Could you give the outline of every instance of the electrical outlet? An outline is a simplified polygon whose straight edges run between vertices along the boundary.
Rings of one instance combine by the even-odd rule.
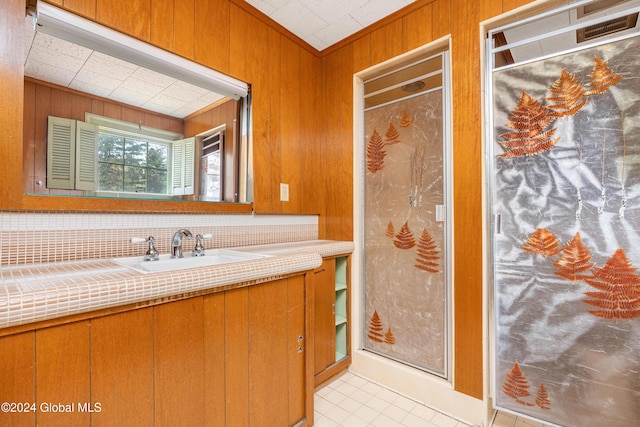
[[[280,201],[289,201],[289,185],[284,183],[281,183],[280,186]]]

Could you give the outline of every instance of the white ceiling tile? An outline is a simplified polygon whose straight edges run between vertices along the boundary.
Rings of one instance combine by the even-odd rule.
[[[101,92],[106,91],[111,92],[121,85],[124,80],[110,75],[102,70],[102,73],[97,72],[89,68],[84,67],[75,77],[74,80],[78,86],[82,85],[90,87],[97,87],[102,89]]]
[[[83,66],[85,59],[78,58],[72,55],[67,55],[59,51],[49,51],[45,46],[34,43],[31,48],[30,53],[30,58],[41,63],[45,63],[54,67],[74,72],[75,73]]]
[[[137,93],[142,97],[146,97],[145,102],[160,93],[163,89],[163,87],[147,81],[141,80],[135,77],[131,76],[121,84],[117,90],[127,90],[133,93]]]
[[[327,24],[325,21],[312,12],[309,11],[306,15],[299,15],[296,20],[292,24],[290,30],[303,39],[308,36],[315,33],[321,29],[326,28]]]
[[[358,31],[363,28],[354,18],[349,15],[346,15],[337,20],[334,21],[319,31],[315,32],[314,36],[328,45],[330,45]]]
[[[87,93],[106,98],[116,88],[107,88],[95,85],[88,82],[83,81],[76,78],[70,83],[68,87],[78,91]]]
[[[138,67],[131,75],[132,77],[151,84],[157,86],[166,87],[172,85],[176,80],[176,79],[142,67]]]
[[[348,3],[343,0],[300,0],[302,4],[303,4],[326,22],[331,23],[347,15],[354,10],[365,6],[369,0],[350,0]]]
[[[144,103],[148,102],[151,97],[149,96],[144,96],[144,94],[130,90],[130,89],[119,86],[110,95],[110,99],[137,107],[141,107]]]
[[[177,99],[166,95],[161,93],[152,98],[142,105],[142,107],[153,111],[158,111],[160,108],[164,111],[172,111],[179,108],[183,108],[188,104],[185,102]]]
[[[26,60],[25,69],[25,76],[49,82],[66,87],[72,80],[75,76],[75,72],[56,67],[50,64],[40,62],[30,58]]]
[[[350,15],[364,27],[368,26],[404,7],[407,5],[403,0],[371,0],[366,4],[350,12]]]
[[[123,81],[131,75],[135,71],[137,67],[134,65],[98,52],[93,52],[87,61],[84,68],[98,74],[105,74],[117,80]]]
[[[39,32],[35,35],[33,44],[34,46],[39,46],[47,50],[59,53],[64,55],[82,60],[86,60],[91,53],[91,49],[86,48],[78,45],[49,35],[44,33]]]

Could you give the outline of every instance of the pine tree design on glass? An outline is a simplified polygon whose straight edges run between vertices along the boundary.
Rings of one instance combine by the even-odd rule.
[[[609,67],[607,62],[595,56],[595,61],[593,69],[589,76],[593,80],[586,85],[592,88],[584,92],[588,96],[595,94],[603,94],[611,87],[618,83],[622,78],[622,76],[616,73]]]
[[[417,254],[415,267],[422,270],[433,273],[438,273],[439,269],[438,268],[439,264],[437,261],[440,257],[440,252],[435,242],[429,233],[425,227],[417,243]]]
[[[590,250],[583,242],[578,231],[573,238],[562,248],[559,259],[552,261],[556,269],[555,274],[565,279],[573,282],[582,280],[590,276],[581,274],[590,270],[595,264],[590,262],[592,258]]]
[[[507,373],[507,377],[502,386],[503,392],[508,396],[514,399],[518,403],[525,406],[533,406],[533,404],[520,399],[532,395],[528,390],[530,386],[529,383],[521,369],[517,360],[516,360],[511,370]]]
[[[537,406],[545,410],[551,410],[551,401],[549,397],[549,393],[543,383],[541,383],[537,390],[536,397],[535,401]]]
[[[395,234],[395,229],[393,224],[391,220],[390,220],[387,225],[385,231],[385,236],[391,238],[393,238]]]
[[[500,135],[503,140],[498,142],[508,150],[499,156],[505,158],[536,155],[552,148],[559,140],[559,138],[553,138],[557,128],[547,129],[555,120],[547,107],[543,106],[541,102],[534,99],[523,90],[519,103],[509,116],[507,125],[505,126],[514,130],[513,132],[507,132]]]
[[[517,360],[516,360],[511,370],[507,373],[507,377],[503,383],[502,387],[505,394],[515,400],[519,404],[529,407],[531,407],[535,405],[520,398],[532,396],[529,391],[530,385]],[[541,383],[537,390],[535,398],[535,404],[542,409],[547,410],[551,410],[551,402],[549,394],[543,383]]]
[[[410,126],[413,122],[413,119],[409,113],[405,110],[404,109],[402,116],[400,120],[399,126],[403,128]]]
[[[386,332],[382,332],[384,331],[383,323],[380,318],[376,309],[370,319],[370,321],[367,336],[370,339],[375,342],[391,344],[395,344],[396,340],[390,327],[388,327]]]
[[[546,257],[554,255],[562,251],[562,247],[558,248],[561,242],[557,239],[556,235],[544,228],[539,228],[530,235],[528,237],[525,241],[526,246],[521,247],[523,250]]]
[[[367,168],[370,172],[374,174],[379,171],[383,169],[384,165],[384,159],[386,155],[386,151],[384,149],[385,145],[381,137],[374,128],[373,133],[368,142],[366,150],[367,160]]]
[[[376,309],[370,319],[370,324],[368,329],[368,333],[367,335],[369,339],[375,342],[384,342],[384,335],[383,331],[384,329]]]
[[[389,145],[395,144],[400,142],[399,137],[399,133],[398,131],[392,123],[390,123],[387,131],[385,135],[386,139],[385,142],[388,146]]]
[[[588,310],[590,314],[607,319],[615,319],[616,324],[622,319],[632,319],[640,317],[640,276],[633,272],[637,271],[628,260],[624,249],[619,248],[602,268],[593,267],[593,276],[584,279],[591,286],[599,290],[584,293],[590,298],[582,301],[587,304],[599,308],[596,310]]]
[[[585,95],[585,91],[582,85],[575,75],[571,74],[567,70],[563,68],[559,79],[549,87],[549,91],[553,96],[545,98],[552,103],[546,107],[552,110],[551,115],[555,117],[560,117],[573,116],[587,103],[588,99]]]
[[[390,327],[387,330],[387,332],[385,334],[384,342],[390,344],[395,344],[396,341],[394,336]]]
[[[416,244],[413,234],[410,229],[408,225],[408,220],[402,226],[399,232],[397,233],[393,242],[396,247],[400,249],[408,249],[413,248]]]

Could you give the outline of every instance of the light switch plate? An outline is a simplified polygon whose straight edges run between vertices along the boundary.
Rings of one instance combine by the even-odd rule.
[[[281,183],[280,186],[280,201],[289,201],[289,185],[284,183]]]

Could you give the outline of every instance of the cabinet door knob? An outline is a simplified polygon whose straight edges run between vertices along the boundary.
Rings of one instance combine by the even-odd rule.
[[[299,335],[297,339],[297,340],[300,344],[304,339],[305,338],[301,335]]]
[[[303,351],[303,347],[298,347],[297,351],[298,353],[302,353]]]

